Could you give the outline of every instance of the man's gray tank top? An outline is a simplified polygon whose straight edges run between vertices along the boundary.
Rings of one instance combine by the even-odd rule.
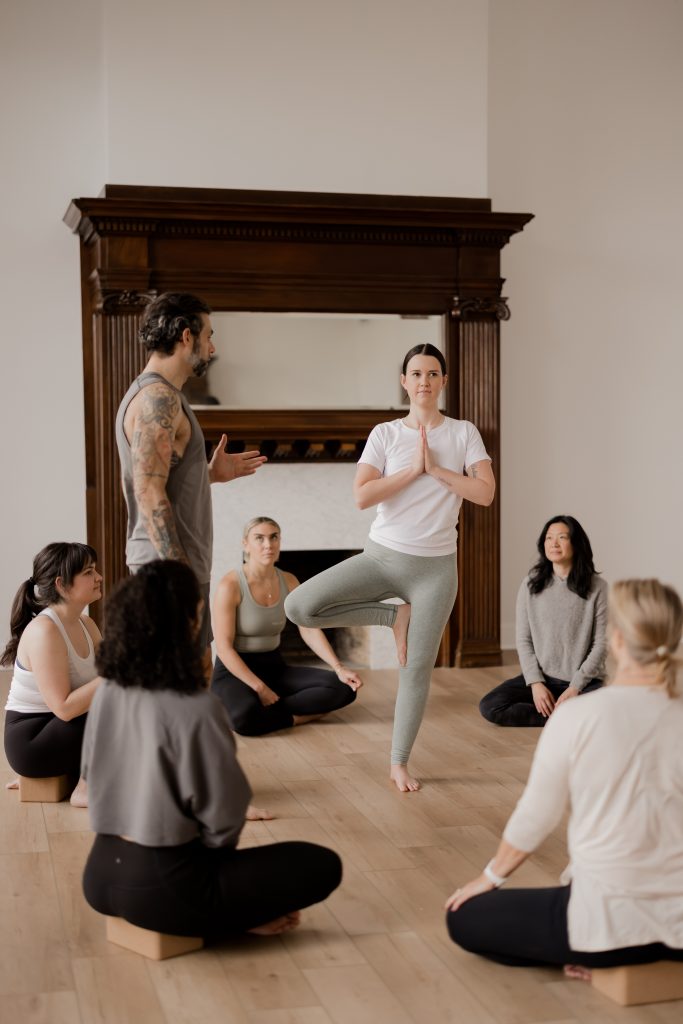
[[[236,609],[234,647],[236,651],[244,653],[268,652],[276,650],[280,643],[280,635],[286,624],[286,615],[284,609],[284,604],[288,591],[282,572],[276,568],[279,583],[280,593],[278,602],[272,606],[265,606],[258,603],[253,598],[244,572],[241,567],[237,572],[242,600]]]
[[[133,382],[123,398],[116,416],[115,432],[120,461],[123,490],[128,512],[126,563],[132,569],[160,558],[150,539],[134,493],[131,449],[123,428],[125,413],[132,399],[146,386],[160,381],[177,393],[191,428],[191,435],[183,456],[177,464],[170,469],[166,490],[173,512],[179,540],[200,583],[205,584],[210,581],[213,543],[213,529],[210,485],[204,438],[200,425],[185,396],[158,373],[143,373]]]

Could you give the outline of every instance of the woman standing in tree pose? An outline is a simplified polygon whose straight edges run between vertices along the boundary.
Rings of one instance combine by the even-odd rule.
[[[353,492],[359,509],[379,506],[364,552],[316,576],[291,592],[284,606],[288,617],[299,626],[315,627],[361,625],[387,625],[394,631],[400,668],[391,757],[391,778],[401,792],[419,790],[419,782],[408,772],[408,759],[423,716],[439,642],[455,601],[457,589],[456,547],[458,514],[463,498],[488,507],[494,498],[495,483],[490,461],[477,428],[471,423],[446,417],[439,411],[439,398],[447,381],[444,355],[433,345],[425,344],[412,348],[404,358],[401,382],[409,397],[410,409],[407,417],[377,425],[370,434],[357,469]],[[407,603],[399,606],[383,603],[394,596]]]
[[[300,627],[302,639],[333,670],[287,665],[279,652],[280,638],[286,622],[284,599],[300,583],[291,573],[283,572],[274,566],[280,555],[280,527],[273,519],[259,515],[247,523],[243,533],[244,564],[241,569],[227,573],[219,583],[214,602],[212,620],[218,657],[213,670],[212,689],[226,707],[236,732],[242,735],[261,735],[316,719],[350,704],[362,683],[359,676],[342,665],[321,630]]]
[[[97,571],[95,550],[83,543],[52,543],[43,548],[34,559],[32,576],[21,585],[15,597],[11,613],[11,637],[0,659],[0,665],[14,664],[14,672],[7,702],[4,739],[7,758],[14,771],[27,778],[67,775],[74,785],[71,801],[76,806],[87,806],[85,785],[82,780],[76,785],[80,772],[81,747],[87,712],[100,681],[95,666],[95,652],[101,638],[96,624],[83,612],[85,607],[101,598],[102,577]],[[9,783],[9,788],[18,788],[18,783]]]

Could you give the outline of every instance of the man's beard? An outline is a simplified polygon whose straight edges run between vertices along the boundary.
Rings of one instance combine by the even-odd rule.
[[[201,359],[198,350],[193,350],[190,360],[190,364],[192,368],[194,377],[199,378],[205,376],[210,364],[210,360]]]

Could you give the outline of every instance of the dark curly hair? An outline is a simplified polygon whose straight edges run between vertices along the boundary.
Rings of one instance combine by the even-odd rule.
[[[436,347],[430,343],[423,343],[415,346],[408,351],[404,358],[402,366],[402,372],[405,377],[410,360],[415,356],[420,355],[430,356],[437,359],[440,365],[443,375],[446,376],[447,372],[446,360],[442,352]]]
[[[56,582],[59,577],[63,585],[70,588],[75,576],[97,561],[97,555],[94,549],[87,544],[75,542],[57,542],[46,545],[34,558],[31,577],[21,584],[13,601],[10,616],[10,629],[11,637],[0,657],[0,665],[5,666],[14,663],[20,639],[26,627],[44,608],[60,603],[63,599],[56,586]]]
[[[202,314],[211,314],[211,308],[201,299],[189,293],[164,293],[152,301],[146,308],[139,330],[139,337],[149,353],[158,352],[167,355],[172,354],[185,329],[189,328],[195,338],[199,336],[202,328]]]
[[[545,555],[545,539],[548,529],[554,524],[559,523],[566,524],[573,550],[572,566],[567,581],[567,588],[586,600],[592,588],[593,577],[598,574],[594,566],[592,548],[587,535],[580,524],[574,517],[566,515],[553,516],[544,526],[537,541],[537,548],[540,557],[529,573],[528,586],[532,594],[540,594],[553,579],[553,564]]]
[[[115,587],[106,603],[103,637],[96,656],[96,666],[99,674],[123,687],[138,687],[149,690],[169,689],[185,693],[194,693],[205,686],[197,627],[197,616],[201,593],[195,574],[186,564],[171,560],[158,560],[143,566],[135,575],[124,580]]]

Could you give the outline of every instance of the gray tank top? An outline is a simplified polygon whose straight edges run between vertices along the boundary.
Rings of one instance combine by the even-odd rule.
[[[238,575],[242,602],[237,606],[236,615],[234,645],[235,651],[248,653],[276,651],[280,643],[280,636],[286,624],[284,604],[288,591],[282,572],[276,568],[280,591],[279,601],[273,606],[264,606],[254,600],[243,570],[239,568]]]
[[[205,584],[210,581],[213,541],[212,506],[204,437],[196,417],[184,395],[158,373],[142,373],[131,385],[120,404],[116,418],[115,431],[120,463],[123,488],[128,514],[126,553],[126,563],[132,570],[159,557],[150,539],[134,493],[131,449],[123,428],[124,417],[131,400],[147,385],[161,381],[178,394],[191,427],[190,439],[182,458],[170,471],[166,489],[172,507],[180,542],[200,583]]]

